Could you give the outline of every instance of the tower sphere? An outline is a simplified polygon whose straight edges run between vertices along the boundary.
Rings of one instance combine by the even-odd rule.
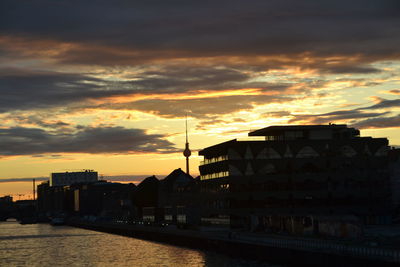
[[[187,142],[185,150],[183,151],[183,155],[186,157],[190,157],[191,156],[191,152],[188,146],[188,144]]]

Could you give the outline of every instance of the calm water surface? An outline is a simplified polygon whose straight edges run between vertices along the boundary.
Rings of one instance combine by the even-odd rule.
[[[110,234],[65,226],[54,227],[47,224],[20,225],[16,222],[0,222],[0,266],[108,266],[216,266],[220,267],[225,266],[274,266],[263,262],[237,258],[232,258],[226,255],[216,253],[185,248]]]

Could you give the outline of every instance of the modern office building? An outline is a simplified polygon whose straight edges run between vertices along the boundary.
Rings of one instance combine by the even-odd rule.
[[[265,229],[295,233],[324,233],[336,231],[334,225],[344,225],[356,233],[358,224],[381,224],[390,223],[393,208],[390,173],[388,166],[388,140],[384,138],[360,137],[358,130],[344,125],[273,126],[250,132],[249,137],[264,137],[263,139],[240,141],[236,139],[205,148],[198,153],[205,157],[200,166],[200,184],[205,206],[201,219],[203,224],[224,226],[234,228]]]
[[[50,179],[50,186],[64,186],[71,185],[75,183],[83,183],[94,182],[98,181],[98,173],[92,170],[84,170],[86,171],[76,172],[75,172],[52,173]]]

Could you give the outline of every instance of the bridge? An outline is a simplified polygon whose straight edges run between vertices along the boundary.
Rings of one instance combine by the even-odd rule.
[[[10,218],[14,218],[20,221],[25,218],[32,218],[36,216],[36,202],[32,200],[19,200],[21,201],[11,202],[4,202],[0,203],[0,221],[5,221]]]

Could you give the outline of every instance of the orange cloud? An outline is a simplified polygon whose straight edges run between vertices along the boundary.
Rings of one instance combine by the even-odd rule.
[[[279,93],[275,92],[263,92],[257,88],[244,88],[242,89],[215,91],[198,90],[194,92],[190,92],[193,94],[184,93],[166,94],[135,94],[120,96],[107,97],[100,99],[95,100],[94,103],[100,104],[103,103],[112,103],[116,104],[121,103],[127,103],[135,101],[154,99],[165,100],[177,100],[196,99],[211,98],[231,96],[256,95],[275,95]]]

